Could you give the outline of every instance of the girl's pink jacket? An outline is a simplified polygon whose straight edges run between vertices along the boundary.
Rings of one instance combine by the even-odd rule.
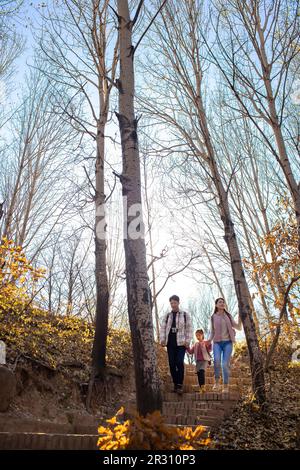
[[[210,361],[211,357],[209,353],[210,352],[212,348],[211,344],[209,344],[209,342],[205,340],[201,342],[197,341],[191,348],[187,348],[187,350],[190,354],[194,354],[196,362],[198,360],[202,361],[205,360]]]

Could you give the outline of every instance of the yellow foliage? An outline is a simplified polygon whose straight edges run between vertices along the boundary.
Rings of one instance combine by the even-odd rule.
[[[268,234],[261,238],[260,245],[262,253],[257,252],[254,261],[249,259],[244,259],[244,265],[255,284],[259,278],[261,290],[266,297],[272,298],[274,306],[279,312],[285,303],[284,293],[291,283],[287,307],[290,316],[296,324],[300,314],[299,302],[300,304],[300,278],[300,259],[298,249],[298,230],[293,208],[291,203],[286,196],[278,201],[280,212],[280,220],[276,222]],[[279,285],[281,286],[283,292],[280,292]]]
[[[243,341],[237,341],[234,345],[234,352],[233,354],[235,358],[248,354],[248,349],[246,341],[245,340]]]
[[[44,276],[45,270],[41,268],[35,268],[27,259],[21,247],[13,245],[13,242],[5,237],[3,237],[0,244],[0,313],[4,311],[12,311],[17,309],[24,310],[31,301],[31,297],[28,293],[29,291],[33,292],[37,280]]]
[[[189,427],[181,428],[170,426],[164,423],[164,419],[158,410],[144,417],[137,414],[130,419],[125,419],[125,411],[123,406],[112,419],[106,420],[108,426],[100,426],[98,432],[100,436],[98,440],[98,446],[100,450],[196,450],[210,446],[212,439],[203,437],[205,430],[204,426],[197,426],[195,430]]]
[[[300,371],[300,360],[299,362],[291,361],[288,364],[288,369],[295,370],[296,370]]]
[[[34,268],[27,259],[21,247],[15,247],[11,240],[3,238],[0,245],[0,340],[4,340],[10,349],[26,355],[43,362],[54,369],[63,362],[76,361],[89,365],[90,361],[92,343],[94,334],[94,326],[80,318],[71,315],[67,316],[54,315],[38,306],[33,301],[33,295],[38,279],[44,276],[45,270],[40,268]],[[131,341],[128,331],[109,329],[107,361],[111,366],[122,367],[131,356]]]

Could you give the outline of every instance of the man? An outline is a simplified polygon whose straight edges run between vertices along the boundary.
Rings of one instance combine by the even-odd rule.
[[[186,350],[189,346],[192,338],[192,325],[190,315],[186,312],[179,310],[180,298],[176,295],[174,295],[169,298],[171,309],[171,311],[164,315],[160,330],[160,337],[161,345],[167,347],[170,370],[174,385],[174,391],[181,395],[183,392],[184,370],[184,359]]]

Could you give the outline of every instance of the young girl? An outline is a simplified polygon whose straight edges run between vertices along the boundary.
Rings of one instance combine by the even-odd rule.
[[[196,362],[196,370],[200,389],[200,393],[205,391],[205,371],[209,362],[210,362],[211,358],[210,356],[211,346],[208,342],[204,340],[204,333],[202,329],[198,329],[195,334],[197,340],[191,348],[187,348],[187,350],[190,354],[194,354]]]

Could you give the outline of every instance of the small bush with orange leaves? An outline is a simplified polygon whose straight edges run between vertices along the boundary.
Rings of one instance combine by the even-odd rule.
[[[197,450],[202,449],[211,445],[211,439],[208,437],[204,437],[205,430],[205,426],[199,426],[194,430],[188,427],[182,428],[173,427],[165,424],[163,417],[158,410],[144,417],[137,414],[130,419],[125,419],[125,411],[123,407],[110,419],[106,420],[108,427],[100,426],[98,430],[100,436],[98,440],[98,448],[101,450]]]
[[[6,237],[2,237],[0,244],[0,312],[5,311],[24,310],[28,304],[29,305],[36,292],[37,281],[44,276],[45,272],[44,268],[36,268],[29,262],[20,246],[15,246],[12,240],[8,240]]]

